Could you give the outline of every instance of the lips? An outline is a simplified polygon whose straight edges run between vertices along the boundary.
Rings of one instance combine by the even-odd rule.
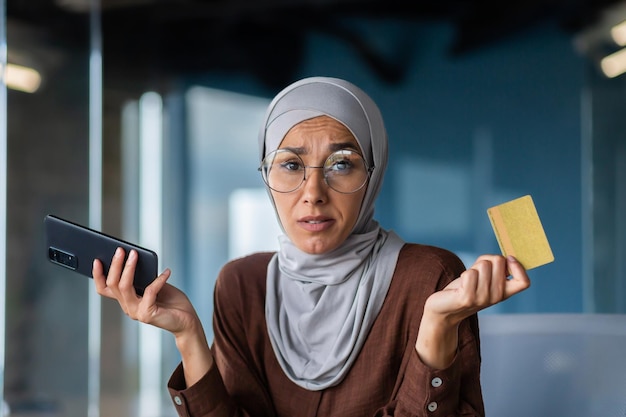
[[[331,218],[323,216],[306,216],[298,220],[298,224],[304,229],[311,232],[317,232],[325,230],[332,226],[335,221]]]

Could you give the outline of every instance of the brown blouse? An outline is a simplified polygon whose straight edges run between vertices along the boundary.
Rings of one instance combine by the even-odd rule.
[[[346,377],[339,385],[320,391],[308,391],[291,382],[283,372],[275,357],[267,332],[264,312],[266,283],[266,269],[272,253],[261,253],[231,261],[222,268],[215,287],[213,349],[215,364],[200,381],[186,388],[181,365],[176,369],[167,385],[179,416],[199,417],[228,416],[282,416],[286,417],[331,416],[351,417],[396,416],[484,416],[484,410],[480,382],[480,356],[478,319],[475,315],[464,321],[459,328],[459,348],[452,366],[442,370],[431,369],[421,362],[414,348],[424,305],[428,296],[459,276],[465,268],[457,256],[443,249],[415,244],[406,244],[401,251],[391,284],[383,306],[358,357]]]

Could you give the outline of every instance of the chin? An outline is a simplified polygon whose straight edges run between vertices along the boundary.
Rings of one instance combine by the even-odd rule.
[[[306,253],[313,255],[317,255],[329,252],[333,250],[339,246],[336,244],[330,244],[326,242],[307,242],[302,245],[297,245],[300,250]]]

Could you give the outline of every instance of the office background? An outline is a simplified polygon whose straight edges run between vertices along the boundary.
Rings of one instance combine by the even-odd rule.
[[[17,64],[38,70],[41,78],[36,92],[3,89],[0,130],[6,145],[6,233],[3,391],[13,415],[71,416],[102,415],[159,417],[174,415],[164,385],[178,358],[169,335],[147,331],[128,320],[110,300],[95,301],[91,281],[48,263],[42,225],[44,214],[53,213],[158,250],[162,268],[173,268],[172,282],[187,291],[210,330],[213,282],[222,263],[249,250],[273,249],[276,231],[257,170],[256,134],[262,113],[272,96],[291,81],[314,74],[346,78],[366,90],[381,108],[390,138],[390,165],[376,208],[376,219],[410,241],[447,247],[469,263],[480,253],[499,251],[485,211],[488,207],[527,194],[532,194],[554,253],[555,262],[530,272],[532,288],[484,313],[626,313],[626,158],[626,76],[606,77],[599,60],[622,47],[611,43],[610,28],[626,18],[622,2],[578,2],[578,7],[544,6],[530,2],[485,12],[477,1],[460,10],[458,5],[421,5],[416,15],[401,5],[316,4],[295,8],[195,2],[26,2],[0,1],[7,51],[1,65]]]

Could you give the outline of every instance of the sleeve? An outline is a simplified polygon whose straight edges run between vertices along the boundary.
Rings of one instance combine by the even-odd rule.
[[[395,416],[444,417],[461,416],[484,417],[484,408],[480,378],[481,357],[478,318],[476,314],[465,319],[459,326],[459,343],[457,353],[451,365],[445,369],[432,369],[422,362],[414,347],[422,313],[413,324],[416,330],[412,333],[404,354],[403,367],[399,374],[393,399],[384,409],[380,410],[377,416]],[[421,314],[426,298],[433,292],[443,288],[465,270],[463,263],[454,254],[445,254],[440,260],[440,272],[435,286],[428,292],[424,293],[419,306]]]
[[[480,380],[480,355],[478,347],[478,332],[474,333],[473,328],[477,329],[477,317],[473,316],[466,320],[460,328],[460,337],[459,348],[453,362],[448,368],[439,370],[428,367],[420,359],[414,347],[411,352],[406,369],[404,379],[398,391],[396,408],[393,415],[398,416],[423,416],[427,417],[472,416],[484,416],[484,408]]]
[[[168,383],[168,390],[180,417],[221,417],[225,416],[258,417],[274,416],[272,403],[261,375],[255,355],[252,351],[254,347],[248,339],[250,323],[244,323],[250,311],[250,305],[256,302],[240,291],[246,291],[246,286],[240,284],[241,268],[229,263],[223,268],[218,277],[214,294],[214,312],[213,316],[214,338],[212,349],[214,357],[214,364],[204,377],[191,387],[185,387],[182,364],[175,370]],[[255,290],[248,288],[252,295]]]
[[[176,369],[170,378],[168,385],[168,390],[179,417],[212,417],[233,416],[235,408],[231,402],[216,366],[214,365],[201,380],[192,386],[187,388],[185,384],[182,362]]]

